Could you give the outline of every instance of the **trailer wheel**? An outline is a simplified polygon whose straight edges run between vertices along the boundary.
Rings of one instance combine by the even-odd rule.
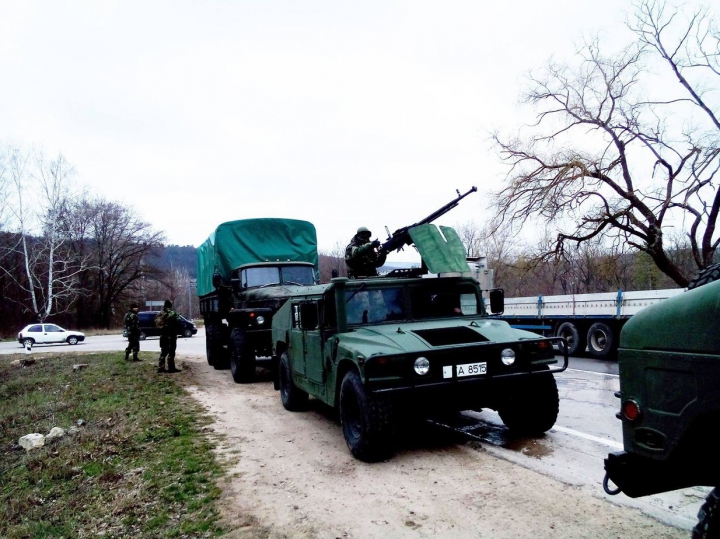
[[[308,393],[298,388],[293,381],[291,367],[290,369],[289,359],[285,351],[281,357],[279,367],[279,376],[281,401],[285,409],[289,411],[300,411],[304,409],[308,400]]]
[[[345,376],[342,382],[340,391],[339,408],[341,422],[345,439],[350,450],[354,457],[365,462],[375,462],[389,458],[393,452],[394,426],[393,415],[391,406],[384,398],[376,396],[367,391],[356,371],[351,370]]]
[[[584,352],[586,347],[586,342],[584,336],[581,335],[576,325],[570,322],[563,322],[557,329],[556,336],[562,337],[566,340],[568,349],[568,355],[573,355]]]
[[[615,337],[613,331],[607,324],[600,322],[591,325],[587,334],[588,350],[594,357],[604,358],[610,355],[614,348],[615,342]]]
[[[688,290],[696,288],[715,281],[720,280],[720,263],[714,264],[700,271],[697,276],[692,279],[688,285]]]
[[[526,435],[539,435],[551,429],[555,424],[559,410],[559,396],[554,376],[550,373],[531,375],[511,389],[512,393],[498,406],[498,412],[504,424],[513,432]]]
[[[230,360],[230,368],[233,379],[236,383],[249,383],[253,381],[255,373],[255,354],[253,349],[249,345],[247,337],[244,331],[236,327],[231,330],[230,341],[231,345]]]
[[[698,513],[699,523],[693,528],[692,535],[692,539],[716,539],[720,538],[720,489],[715,487],[708,495],[705,502],[702,506]]]

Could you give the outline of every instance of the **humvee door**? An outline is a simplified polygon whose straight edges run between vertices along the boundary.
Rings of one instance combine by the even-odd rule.
[[[466,258],[466,249],[454,228],[442,226],[438,227],[432,224],[424,224],[410,228],[408,232],[426,265],[431,273],[462,273],[470,271]]]

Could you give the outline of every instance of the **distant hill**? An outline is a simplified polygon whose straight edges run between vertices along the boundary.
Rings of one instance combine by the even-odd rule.
[[[168,271],[172,268],[185,269],[191,279],[196,279],[197,263],[197,247],[191,246],[166,245],[159,256],[157,264],[160,269],[164,271]]]

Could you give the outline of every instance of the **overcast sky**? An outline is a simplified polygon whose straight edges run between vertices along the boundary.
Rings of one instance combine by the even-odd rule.
[[[540,68],[550,56],[569,57],[583,37],[600,31],[614,40],[621,36],[629,2],[620,0],[524,1],[270,1],[60,1],[0,0],[0,142],[42,147],[50,157],[61,151],[77,170],[77,179],[94,193],[132,205],[143,218],[165,233],[168,243],[198,245],[223,221],[256,217],[292,217],[315,223],[321,250],[346,243],[361,224],[383,240],[385,224],[392,230],[420,219],[474,184],[480,189],[439,222],[445,224],[488,219],[488,194],[499,187],[504,171],[487,137],[495,128],[511,129],[532,117],[517,104],[529,70]]]

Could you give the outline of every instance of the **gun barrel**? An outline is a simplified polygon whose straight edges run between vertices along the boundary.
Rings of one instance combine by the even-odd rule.
[[[408,232],[409,229],[424,224],[430,223],[437,219],[458,205],[461,200],[470,194],[477,191],[477,187],[473,186],[470,190],[463,194],[458,193],[457,197],[420,221],[409,226],[398,229],[380,247],[380,251],[387,253],[394,250],[399,250],[405,245],[409,245],[411,242]]]
[[[472,188],[465,193],[461,195],[458,190],[458,197],[451,201],[420,221],[408,228],[415,226],[432,222],[446,213],[458,205],[461,200],[470,194],[477,191],[477,187],[473,186]]]

